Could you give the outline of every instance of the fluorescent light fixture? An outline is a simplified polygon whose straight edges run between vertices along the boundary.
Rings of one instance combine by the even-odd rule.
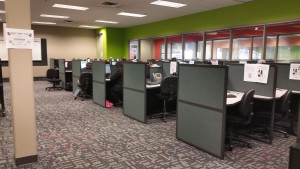
[[[0,10],[0,13],[5,13],[5,11],[4,10]]]
[[[95,20],[95,22],[108,23],[114,24],[118,24],[119,22],[112,21],[100,20]]]
[[[96,26],[82,25],[81,25],[78,27],[85,28],[89,28],[96,29],[101,27]]]
[[[33,24],[40,24],[51,25],[55,25],[57,23],[51,22],[42,22],[36,21],[32,21]]]
[[[176,3],[174,2],[166,1],[162,0],[158,0],[156,1],[155,1],[151,3],[150,4],[163,6],[177,8],[183,7],[187,5],[187,4]]]
[[[148,16],[143,14],[129,13],[125,12],[121,12],[116,15],[119,15],[127,16],[136,17],[143,17]]]
[[[42,17],[46,17],[55,18],[68,19],[69,17],[70,16],[65,16],[55,15],[41,14],[40,16]]]
[[[78,6],[69,5],[59,4],[55,4],[51,7],[62,8],[66,9],[81,10],[86,10],[90,8]]]

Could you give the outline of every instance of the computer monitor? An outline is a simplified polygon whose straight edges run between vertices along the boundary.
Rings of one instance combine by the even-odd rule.
[[[83,60],[81,62],[81,69],[86,67],[87,61]]]
[[[105,64],[105,70],[106,74],[110,74],[111,73],[111,69],[110,64]]]

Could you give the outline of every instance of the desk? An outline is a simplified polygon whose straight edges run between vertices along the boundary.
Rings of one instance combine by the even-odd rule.
[[[235,97],[227,97],[226,101],[226,105],[229,106],[235,105],[236,104],[240,102],[242,97],[243,97],[244,93],[240,92],[232,91],[227,91],[227,95],[230,94],[237,96]]]
[[[146,84],[146,89],[157,88],[161,87],[160,86],[160,84],[150,85]]]
[[[276,91],[275,99],[278,99],[282,97],[287,91],[286,89],[281,89],[277,88]],[[256,99],[263,100],[269,100],[273,99],[273,97],[269,97],[260,95],[254,95],[255,100]]]

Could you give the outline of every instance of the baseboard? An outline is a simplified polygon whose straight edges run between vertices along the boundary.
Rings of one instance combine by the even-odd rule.
[[[38,160],[38,155],[32,155],[34,156],[30,156],[19,158],[15,158],[15,163],[17,166],[20,165],[31,163],[39,161]]]
[[[47,78],[45,77],[34,77],[33,80],[36,81],[47,81]],[[3,82],[9,82],[9,78],[3,78]]]

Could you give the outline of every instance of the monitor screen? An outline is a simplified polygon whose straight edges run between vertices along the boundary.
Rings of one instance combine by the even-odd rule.
[[[87,61],[83,60],[81,62],[81,69],[86,67]]]
[[[111,73],[111,69],[110,64],[105,64],[105,70],[106,74],[110,74]]]

